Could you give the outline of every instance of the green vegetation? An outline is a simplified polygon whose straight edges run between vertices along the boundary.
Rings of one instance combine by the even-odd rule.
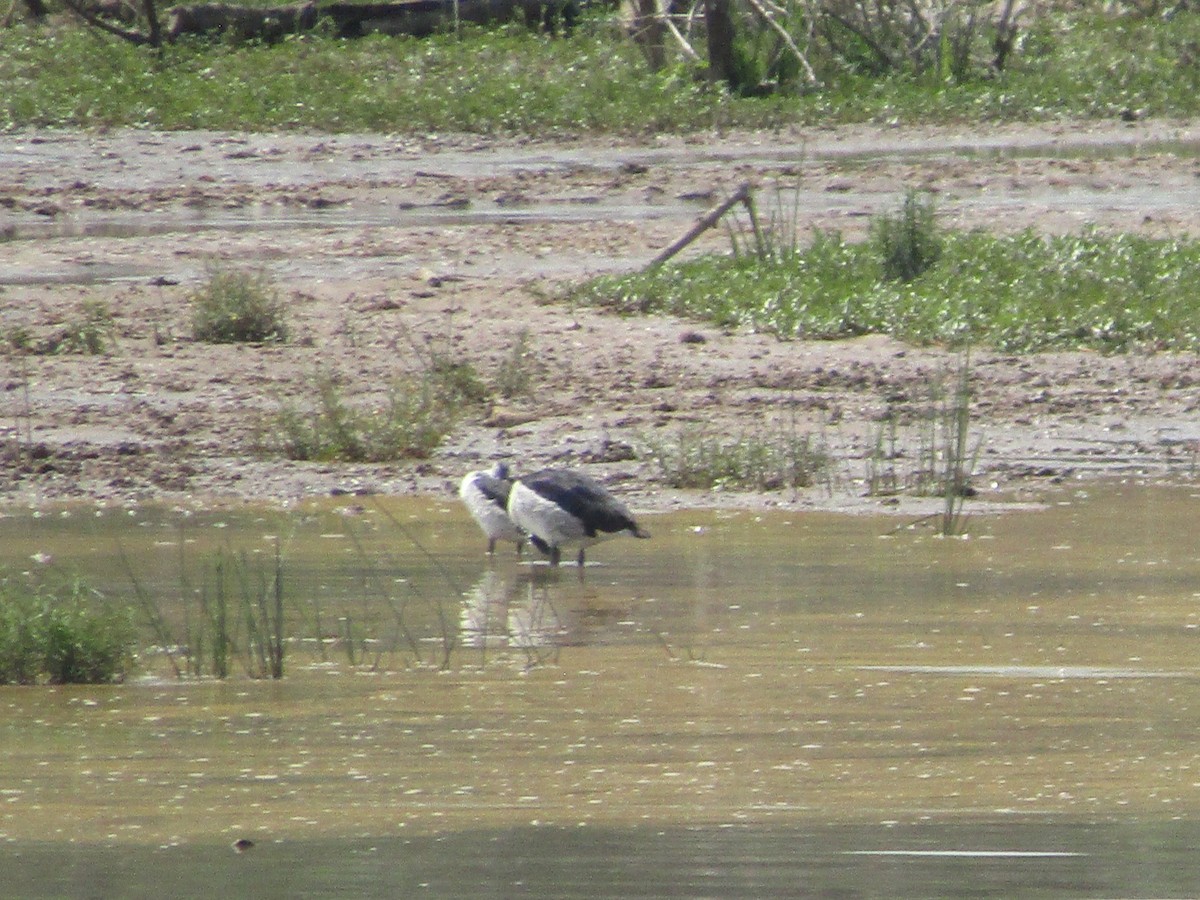
[[[936,224],[933,202],[922,200],[917,192],[909,190],[898,213],[894,215],[886,213],[875,218],[871,224],[870,236],[873,249],[881,264],[883,277],[891,281],[911,282],[934,265],[941,255],[942,243]]]
[[[944,233],[941,254],[934,265],[908,282],[889,279],[877,247],[869,243],[851,244],[836,232],[816,232],[795,258],[781,261],[740,256],[707,257],[680,265],[627,276],[603,276],[579,287],[572,294],[573,302],[600,305],[625,314],[661,312],[709,320],[722,326],[755,328],[786,338],[830,339],[881,332],[913,343],[957,346],[966,341],[1015,352],[1086,347],[1110,352],[1138,349],[1200,349],[1200,294],[1196,290],[1196,272],[1200,270],[1200,242],[1183,238],[1161,239],[1089,229],[1075,235],[1045,236],[1029,231],[1007,236],[974,231]]]
[[[103,301],[87,300],[79,305],[77,317],[67,322],[55,342],[54,352],[78,353],[86,355],[99,355],[106,352],[114,334],[114,324],[111,312]]]
[[[737,53],[738,80],[753,97],[710,86],[693,63],[669,60],[655,71],[610,17],[589,17],[568,37],[551,38],[515,26],[486,30],[470,28],[425,39],[374,37],[342,41],[316,31],[271,45],[185,40],[156,52],[70,22],[0,28],[0,128],[125,126],[174,129],[286,130],[572,134],[580,131],[634,133],[849,122],[974,122],[1130,115],[1194,115],[1200,112],[1200,13],[1181,7],[1168,21],[1156,15],[1110,14],[1083,3],[1082,8],[1022,19],[1003,69],[993,72],[994,26],[967,20],[954,22],[941,41],[905,43],[912,35],[891,21],[876,22],[865,36],[827,23],[810,38],[804,6],[781,18],[813,66],[811,80],[773,33],[742,21]]]
[[[263,424],[263,448],[283,453],[288,459],[357,462],[383,462],[426,457],[454,427],[466,404],[480,401],[482,385],[467,364],[437,364],[420,374],[400,376],[391,384],[384,402],[368,406],[349,405],[335,377],[321,373],[312,378],[316,402],[303,409],[289,402]]]
[[[971,483],[982,442],[980,436],[972,431],[971,403],[972,397],[970,347],[961,353],[954,369],[935,374],[926,385],[926,402],[918,408],[915,422],[909,432],[915,431],[915,437],[904,441],[895,415],[889,414],[881,423],[875,435],[874,445],[866,461],[867,472],[866,485],[869,496],[888,496],[904,492],[917,496],[942,498],[942,511],[926,518],[937,520],[940,534],[947,537],[966,533],[965,500],[975,494]]]
[[[191,296],[193,334],[194,340],[211,343],[286,341],[287,335],[283,302],[268,277],[260,273],[216,269],[210,273],[208,282]]]
[[[828,465],[828,454],[814,445],[809,435],[798,435],[795,430],[781,429],[774,433],[755,433],[732,437],[700,429],[682,430],[671,440],[647,440],[648,455],[657,463],[663,483],[678,488],[749,490],[771,491],[811,486]]]
[[[79,354],[84,355],[103,355],[116,343],[114,318],[107,304],[99,300],[84,300],[78,304],[75,314],[47,331],[39,338],[30,326],[22,324],[15,325],[5,331],[0,343],[5,351],[17,355]]]
[[[533,392],[534,376],[531,362],[533,353],[530,343],[529,329],[525,328],[517,334],[507,356],[499,364],[495,377],[496,389],[503,398],[511,399],[529,396]]]
[[[113,607],[79,580],[53,585],[5,574],[0,576],[0,683],[32,684],[44,681],[55,684],[103,684],[123,681],[133,667],[136,632],[129,610]]]

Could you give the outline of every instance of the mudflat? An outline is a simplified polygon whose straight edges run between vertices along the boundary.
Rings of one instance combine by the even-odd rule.
[[[866,509],[928,502],[869,491],[866,479],[887,419],[900,423],[889,463],[900,477],[913,468],[930,384],[954,369],[956,354],[875,336],[843,341],[798,341],[663,316],[625,318],[560,302],[565,286],[592,274],[642,268],[710,208],[748,181],[763,197],[780,188],[795,205],[796,228],[837,228],[850,238],[864,234],[871,216],[895,208],[909,187],[934,191],[940,220],[949,227],[1072,232],[1088,225],[1155,235],[1195,235],[1200,229],[1200,122],[1142,121],[981,128],[837,127],[631,139],[586,137],[556,142],[443,135],[424,136],[32,131],[0,135],[0,312],[4,334],[20,328],[36,345],[51,346],[88,301],[103,304],[114,317],[102,353],[4,353],[0,503],[24,505],[61,501],[284,502],[338,492],[451,494],[463,472],[506,457],[516,472],[549,465],[582,466],[647,511],[693,505],[766,505]],[[974,483],[980,498],[1027,498],[1067,481],[1111,477],[1163,479],[1192,475],[1200,442],[1196,354],[998,353],[979,347],[972,356],[972,437],[980,443]],[[471,366],[486,383],[520,342],[528,348],[529,394],[474,407],[430,457],[384,464],[300,463],[261,450],[274,409],[311,402],[317,375],[333,378],[347,403],[380,405],[396,375],[419,368],[431,349]],[[646,446],[701,429],[732,436],[778,429],[809,436],[835,459],[829,475],[814,487],[751,493],[677,491],[665,486]],[[268,345],[215,345],[192,341],[190,296],[214,267],[264,272],[286,300],[290,340]],[[681,254],[729,251],[729,232],[717,226]]]

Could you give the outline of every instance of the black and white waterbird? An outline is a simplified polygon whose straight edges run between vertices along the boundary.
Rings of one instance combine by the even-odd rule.
[[[515,542],[519,556],[526,538],[525,534],[513,523],[506,509],[513,484],[507,464],[498,461],[490,470],[482,470],[469,473],[462,479],[459,490],[459,496],[488,539],[488,554],[494,554],[497,541]]]
[[[579,547],[578,564],[583,567],[586,548],[596,543],[625,534],[640,538],[651,537],[638,524],[626,506],[592,478],[574,471],[555,469],[545,469],[517,479],[512,486],[507,507],[509,517],[516,526],[528,535],[531,542],[549,557],[550,565],[558,565],[563,547]]]

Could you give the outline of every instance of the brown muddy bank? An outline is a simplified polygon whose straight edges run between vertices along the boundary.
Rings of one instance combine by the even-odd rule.
[[[464,471],[504,454],[520,469],[550,464],[587,465],[647,509],[719,504],[878,508],[885,498],[864,496],[867,460],[885,414],[913,422],[933,380],[953,361],[943,352],[874,337],[838,342],[790,342],[663,317],[627,320],[546,301],[567,281],[594,273],[638,268],[682,233],[704,209],[743,182],[798,191],[800,228],[837,228],[853,237],[912,186],[934,190],[942,218],[952,226],[1072,231],[1089,224],[1153,234],[1195,234],[1200,228],[1200,127],[1193,122],[1005,126],[991,130],[847,128],[624,141],[597,138],[562,144],[445,137],[26,132],[0,136],[0,307],[5,331],[22,327],[37,341],[53,337],[87,300],[105,303],[116,319],[108,354],[5,355],[1,502],[25,504],[70,499],[284,501],[336,491],[444,494]],[[1014,356],[983,352],[975,355],[975,415],[982,444],[977,483],[984,498],[1038,495],[1046,483],[1106,476],[1187,477],[1198,447],[1194,354],[1104,357],[1090,352]],[[315,372],[332,373],[350,401],[378,400],[395,374],[417,364],[415,348],[436,344],[489,377],[524,331],[533,352],[534,396],[473,414],[428,461],[380,466],[294,464],[255,452],[263,412],[309,396]],[[687,495],[664,489],[639,448],[700,425],[739,435],[780,423],[820,440],[838,459],[835,475],[819,488],[757,496]],[[211,265],[265,269],[288,299],[293,341],[269,347],[203,345],[191,341],[187,297]],[[728,237],[716,228],[687,252],[728,248]]]

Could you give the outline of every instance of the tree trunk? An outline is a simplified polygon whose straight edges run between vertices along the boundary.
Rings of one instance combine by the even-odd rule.
[[[636,43],[641,47],[651,71],[659,71],[665,67],[666,59],[664,40],[666,28],[659,10],[657,0],[634,0],[635,15],[631,31]]]
[[[708,76],[710,81],[723,81],[731,86],[735,86],[734,45],[735,32],[731,9],[731,0],[705,0],[705,15],[709,64]]]

